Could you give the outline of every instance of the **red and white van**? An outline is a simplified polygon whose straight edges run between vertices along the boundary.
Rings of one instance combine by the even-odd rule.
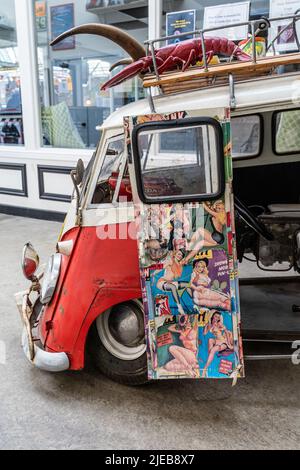
[[[300,336],[300,320],[297,303],[299,292],[300,207],[299,202],[300,143],[299,136],[300,108],[295,93],[299,88],[299,72],[258,76],[237,81],[234,88],[226,83],[160,95],[128,105],[112,114],[102,125],[100,142],[87,168],[83,168],[80,162],[72,175],[75,191],[60,237],[44,273],[38,274],[38,255],[30,244],[25,245],[22,262],[24,274],[32,282],[29,290],[17,296],[24,327],[22,341],[24,352],[33,365],[47,371],[79,370],[84,367],[88,351],[101,371],[115,380],[129,384],[140,384],[150,379],[191,377],[236,378],[244,375],[244,359],[291,358]],[[238,262],[255,261],[253,275],[238,279]],[[256,275],[259,270],[269,272],[267,276]],[[280,272],[289,270],[295,273],[290,276]],[[245,357],[242,350],[242,334],[244,339]],[[299,63],[299,55],[295,54],[295,63]]]

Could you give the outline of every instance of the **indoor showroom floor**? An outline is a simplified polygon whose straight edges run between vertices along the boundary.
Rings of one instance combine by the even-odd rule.
[[[0,295],[0,340],[2,347],[6,346],[6,362],[0,365],[0,449],[7,449],[175,449],[233,449],[248,448],[261,449],[300,448],[300,366],[292,365],[291,361],[250,362],[246,363],[246,377],[232,388],[231,381],[164,381],[143,387],[131,388],[117,384],[102,376],[89,363],[83,372],[67,372],[54,375],[34,369],[26,360],[20,345],[21,323],[15,304],[13,295],[27,286],[20,269],[21,252],[24,243],[30,240],[41,255],[41,263],[47,262],[47,256],[53,252],[61,224],[4,215],[0,214],[0,260],[2,273]]]

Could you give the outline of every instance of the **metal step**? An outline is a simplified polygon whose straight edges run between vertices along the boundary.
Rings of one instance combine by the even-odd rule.
[[[291,341],[290,339],[266,339],[248,338],[243,340],[244,358],[246,361],[263,360],[290,360],[299,358],[298,359],[300,363],[300,340]]]

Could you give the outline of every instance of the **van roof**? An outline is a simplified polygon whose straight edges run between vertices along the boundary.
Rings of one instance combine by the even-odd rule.
[[[234,112],[252,111],[258,108],[265,109],[272,108],[275,104],[277,109],[281,106],[286,106],[292,103],[296,104],[300,104],[300,73],[291,73],[293,74],[276,75],[254,79],[236,83],[235,89],[236,107]],[[179,111],[188,111],[212,108],[230,107],[230,91],[229,86],[212,86],[193,91],[169,95],[161,95],[154,97],[155,112],[164,114]],[[112,128],[121,127],[125,116],[152,114],[148,99],[143,99],[118,109],[109,116],[104,122],[101,127],[102,130]]]

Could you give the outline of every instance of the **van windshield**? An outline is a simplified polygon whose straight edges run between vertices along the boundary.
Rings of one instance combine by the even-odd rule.
[[[124,153],[124,139],[123,135],[115,138],[110,141],[106,149],[105,155],[103,159],[100,171],[97,179],[96,186],[92,200],[92,204],[109,203],[113,202],[113,198],[117,184],[119,173],[120,164]]]

